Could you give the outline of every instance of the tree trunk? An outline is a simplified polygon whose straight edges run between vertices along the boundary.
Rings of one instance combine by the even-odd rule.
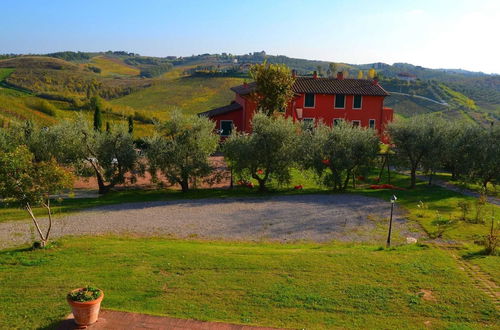
[[[411,170],[411,183],[410,188],[415,188],[416,184],[416,169],[417,171],[416,167],[412,167]]]
[[[387,161],[387,156],[382,156],[383,160],[378,177],[378,182],[380,182],[382,177],[383,172],[385,168]]]
[[[342,190],[346,190],[350,179],[351,174],[350,171],[349,171],[346,176],[346,178],[342,187]]]
[[[184,192],[188,192],[189,188],[189,184],[188,181],[183,180],[183,181],[180,182],[181,187],[182,191],[182,192],[186,193]]]
[[[428,185],[432,185],[433,173],[432,169],[429,174],[429,176]]]
[[[98,193],[100,194],[104,194],[108,193],[110,189],[115,185],[112,184],[106,185],[105,182],[103,175],[102,175],[97,166],[93,161],[90,161],[91,164],[94,169],[98,185],[99,190]]]
[[[453,168],[451,170],[451,180],[455,180],[457,179],[457,175],[456,170],[457,169]]]
[[[108,193],[111,187],[110,186],[106,186],[102,177],[100,174],[101,173],[96,173],[97,180],[99,189],[98,192],[98,194],[104,194]]]
[[[266,180],[262,179],[258,178],[260,179],[257,179],[259,184],[259,192],[266,192],[267,190],[266,184]]]
[[[46,247],[48,240],[52,223],[52,220],[50,210],[50,206],[45,206],[48,208],[49,214],[49,227],[47,231],[46,235],[43,234],[37,220],[29,203],[26,203],[25,207],[27,211],[31,217],[40,237],[40,243],[38,244],[37,245],[35,241],[34,247],[38,247],[42,248]]]

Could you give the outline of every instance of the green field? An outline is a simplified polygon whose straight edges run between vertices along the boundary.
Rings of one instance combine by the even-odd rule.
[[[123,117],[139,114],[148,119],[156,118],[162,120],[167,119],[172,110],[179,109],[190,114],[194,114],[227,104],[234,99],[234,94],[229,88],[242,83],[242,78],[218,78],[202,77],[192,78],[184,75],[184,71],[195,64],[177,66],[172,70],[155,79],[144,79],[137,77],[140,69],[127,65],[117,57],[97,56],[91,59],[89,63],[77,65],[57,59],[43,57],[37,58],[28,57],[11,59],[0,62],[0,119],[9,122],[20,122],[32,120],[43,125],[49,125],[65,118],[74,118],[76,110],[82,109],[68,102],[45,100],[58,108],[56,119],[41,113],[31,105],[39,103],[43,100],[33,95],[37,93],[51,93],[77,99],[83,106],[85,97],[84,92],[86,84],[95,83],[115,96],[105,102],[106,111],[103,121],[109,121],[113,125],[127,121]],[[152,133],[152,125],[137,120],[135,127],[137,136],[144,136]],[[10,79],[27,90],[32,90],[36,93],[27,93],[15,88],[10,84],[1,84],[11,73],[15,73]],[[115,97],[120,90],[131,87],[133,92],[123,97]],[[102,70],[99,75],[84,69],[89,65],[98,67]],[[21,66],[23,69],[1,68],[1,65]],[[61,65],[63,69],[52,69]]]
[[[346,328],[424,329],[426,323],[434,328],[474,329],[492,327],[498,315],[494,307],[482,293],[474,289],[471,282],[456,266],[448,253],[432,247],[420,246],[408,246],[387,250],[372,246],[297,244],[260,244],[184,241],[122,237],[63,238],[55,247],[44,250],[9,250],[0,252],[0,296],[0,327],[13,328],[34,328],[55,326],[57,321],[69,313],[64,294],[71,289],[90,284],[103,289],[105,293],[104,308],[185,318],[279,327],[319,329]],[[431,295],[424,298],[422,290],[427,290]]]
[[[139,74],[140,70],[136,68],[130,66],[126,64],[122,61],[116,58],[111,58],[104,56],[97,56],[92,58],[90,62],[92,65],[97,67],[101,69],[101,75],[105,76],[120,75],[128,75],[135,76]]]
[[[0,61],[0,81],[7,78],[8,84],[0,84],[0,93],[15,98],[21,97],[12,86],[17,86],[34,94],[47,93],[65,98],[76,99],[77,106],[68,103],[56,105],[63,111],[60,118],[74,118],[74,109],[81,109],[85,103],[89,90],[98,91],[107,101],[106,108],[116,114],[105,120],[112,121],[119,115],[129,116],[138,114],[147,118],[136,123],[138,137],[152,133],[151,125],[144,124],[155,118],[162,120],[167,119],[172,109],[179,109],[191,115],[225,105],[234,99],[234,93],[228,88],[242,83],[244,78],[218,77],[192,77],[186,75],[186,70],[201,66],[219,66],[216,57],[191,59],[175,64],[172,70],[155,79],[145,79],[139,77],[141,67],[125,64],[126,60],[146,60],[142,57],[130,57],[105,53],[92,53],[87,61],[65,61],[61,59],[43,56],[21,56]],[[485,125],[498,120],[498,104],[494,101],[497,95],[479,89],[479,99],[475,100],[441,82],[430,82],[423,80],[410,84],[394,79],[387,79],[380,82],[386,89],[419,95],[448,102],[450,107],[443,106],[418,98],[394,94],[386,99],[386,106],[393,107],[397,118],[404,118],[427,113],[438,113],[450,120],[466,120],[478,122]],[[30,112],[17,100],[3,100],[0,94],[0,104],[4,103],[9,105],[0,108],[0,118],[18,122],[30,119],[40,122],[44,125],[52,123],[46,119]],[[302,63],[303,60],[294,60],[292,64],[301,67]],[[91,67],[97,67],[101,69],[100,73],[93,72]],[[478,91],[475,86],[472,91]]]
[[[15,69],[9,68],[0,68],[0,83],[11,74],[14,70]]]
[[[184,113],[195,114],[228,104],[234,99],[234,93],[229,88],[243,83],[243,78],[212,78],[184,77],[156,79],[151,87],[139,91],[123,97],[112,100],[110,104],[146,111],[150,116],[165,117],[174,109],[182,109]]]

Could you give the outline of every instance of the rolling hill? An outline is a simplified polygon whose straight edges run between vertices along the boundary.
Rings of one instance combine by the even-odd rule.
[[[2,56],[0,62],[0,125],[32,119],[47,126],[61,119],[74,117],[77,112],[91,117],[85,107],[91,95],[100,95],[105,101],[104,120],[116,124],[124,122],[128,116],[134,116],[139,135],[151,131],[152,118],[165,119],[173,109],[178,108],[188,113],[193,114],[226,104],[232,100],[233,95],[229,88],[248,79],[248,66],[254,63],[260,63],[265,59],[272,63],[283,63],[303,75],[310,75],[314,69],[326,76],[329,62],[289,58],[285,56],[270,56],[262,52],[244,55],[218,54],[205,54],[188,57],[148,57],[126,52],[79,53],[73,52],[62,52],[44,55],[16,56]],[[457,70],[434,70],[402,63],[391,65],[380,63],[361,65],[338,63],[336,70],[342,70],[348,75],[356,77],[361,70],[365,76],[370,68],[376,69],[383,87],[393,94],[386,99],[386,105],[394,108],[398,117],[418,116],[427,113],[438,113],[448,118],[472,120],[485,125],[500,120],[500,76]],[[416,79],[412,81],[403,81],[397,76],[402,73],[413,75]]]

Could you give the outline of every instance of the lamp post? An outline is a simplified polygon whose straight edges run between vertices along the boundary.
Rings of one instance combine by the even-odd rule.
[[[397,199],[397,198],[394,194],[391,198],[391,207],[390,218],[388,234],[386,246],[387,247],[389,248],[391,244],[391,237],[392,227],[393,213],[394,205]]]

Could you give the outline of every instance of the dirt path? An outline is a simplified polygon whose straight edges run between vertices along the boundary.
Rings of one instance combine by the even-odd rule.
[[[432,184],[439,186],[446,189],[460,193],[467,196],[478,198],[480,195],[479,193],[468,189],[457,186],[449,182],[448,182],[435,178],[432,179]],[[494,204],[500,206],[500,199],[496,197],[492,196],[487,196],[487,200],[489,203]],[[417,178],[423,181],[427,181],[428,183],[429,178],[428,176],[422,175],[417,175]]]
[[[122,204],[102,207],[79,212],[56,220],[53,231],[53,238],[68,235],[124,234],[155,235],[168,235],[181,238],[191,238],[195,237],[213,239],[246,240],[254,241],[267,240],[283,242],[301,240],[324,242],[333,240],[350,241],[366,241],[385,242],[390,204],[383,200],[364,196],[345,194],[311,195],[277,196],[265,198],[244,198],[210,199]],[[17,221],[0,223],[0,248],[14,246],[33,241],[34,231],[30,222]],[[419,237],[419,233],[408,224],[398,208],[396,214],[394,228],[394,239],[405,240],[406,236]]]

